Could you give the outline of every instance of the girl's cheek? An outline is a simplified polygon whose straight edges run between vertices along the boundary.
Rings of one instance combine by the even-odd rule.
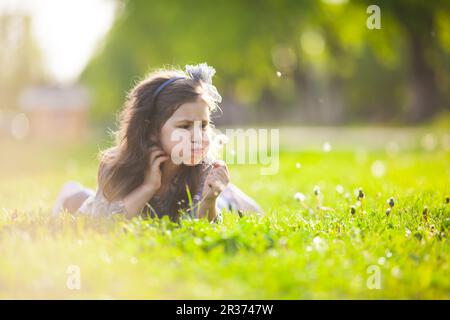
[[[207,132],[203,134],[202,142],[202,146],[205,150],[206,149],[209,147],[210,143],[209,135]]]
[[[208,149],[210,144],[209,141],[205,140],[207,141],[204,140],[202,144],[203,149],[206,149],[204,150]]]

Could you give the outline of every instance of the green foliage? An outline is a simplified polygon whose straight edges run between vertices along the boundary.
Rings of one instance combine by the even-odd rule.
[[[449,40],[448,31],[450,11],[446,1],[425,2],[419,1],[387,1],[380,4],[382,24],[381,30],[371,30],[366,27],[367,7],[370,3],[366,1],[315,1],[306,0],[264,1],[229,1],[223,2],[199,1],[136,1],[121,1],[123,9],[106,39],[81,76],[81,81],[92,87],[95,100],[93,114],[96,120],[113,119],[114,112],[122,105],[126,92],[140,78],[154,68],[169,65],[179,66],[206,61],[217,69],[216,84],[228,101],[249,107],[250,114],[258,119],[273,118],[274,107],[278,120],[293,119],[292,114],[296,115],[295,121],[337,122],[357,120],[372,121],[401,121],[409,118],[412,112],[423,119],[447,106],[450,78],[448,70]],[[430,82],[428,72],[434,80],[425,91],[436,96],[436,101],[430,101],[425,105],[414,85],[426,86]],[[431,112],[422,113],[412,108],[414,101]],[[417,61],[412,58],[417,51],[421,55]]]
[[[57,219],[50,219],[49,213],[57,192],[63,182],[72,178],[94,189],[97,164],[94,155],[98,148],[96,144],[89,146],[53,148],[38,151],[29,148],[35,167],[27,167],[30,157],[15,157],[23,149],[8,148],[8,154],[17,160],[10,164],[20,169],[20,175],[11,171],[4,159],[1,166],[0,199],[3,208],[0,214],[0,298],[163,298],[178,299],[213,298],[238,299],[385,298],[448,299],[450,290],[449,275],[449,248],[450,206],[445,199],[449,195],[450,155],[448,151],[405,150],[394,156],[381,151],[369,151],[363,159],[352,151],[332,151],[327,153],[310,151],[282,152],[280,159],[280,172],[274,176],[260,176],[258,166],[231,166],[230,171],[233,182],[258,200],[267,213],[261,219],[250,213],[240,218],[237,213],[225,212],[223,224],[210,224],[205,220],[184,220],[180,226],[166,219],[157,220],[123,219],[94,221],[80,217],[75,219],[67,213]],[[66,286],[69,265],[79,266],[81,273],[81,290],[69,290]],[[374,265],[380,268],[381,290],[370,290],[366,284],[369,276],[368,267]],[[377,178],[370,173],[374,160],[382,161],[387,169],[385,175]],[[358,206],[356,192],[361,187],[365,195]],[[296,191],[305,194],[304,202],[293,198]],[[321,187],[317,196],[313,191],[315,186]],[[352,205],[356,207],[354,216],[349,212]]]

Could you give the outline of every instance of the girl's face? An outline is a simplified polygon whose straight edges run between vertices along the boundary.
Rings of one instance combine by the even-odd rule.
[[[198,164],[205,158],[209,147],[210,119],[209,117],[210,113],[208,105],[203,99],[200,98],[196,101],[183,104],[179,107],[165,123],[162,128],[160,134],[160,141],[163,151],[170,156],[172,161],[176,164],[183,164],[191,166]]]

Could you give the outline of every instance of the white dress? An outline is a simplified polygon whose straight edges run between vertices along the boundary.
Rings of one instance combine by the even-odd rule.
[[[110,217],[120,214],[126,214],[127,210],[122,200],[108,201],[104,196],[102,190],[97,187],[95,190],[85,187],[78,183],[73,181],[69,181],[63,187],[57,199],[53,212],[56,217],[64,208],[64,204],[66,200],[75,195],[81,193],[86,198],[78,209],[76,213],[96,217]],[[253,211],[261,215],[262,211],[256,202],[230,182],[218,197],[216,203],[216,209],[217,215],[214,222],[223,222],[222,210],[237,211]],[[202,201],[202,191],[207,175],[212,167],[207,165],[202,172],[198,189],[199,190],[192,198],[192,208],[185,211],[189,214],[180,217],[198,219],[198,209]],[[158,209],[165,209],[164,204],[158,205],[158,199],[151,199],[150,201],[154,200],[156,209],[153,211],[158,215]]]

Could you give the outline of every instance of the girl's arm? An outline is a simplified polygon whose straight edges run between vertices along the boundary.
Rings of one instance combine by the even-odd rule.
[[[145,176],[143,184],[136,188],[123,198],[111,201],[109,201],[104,197],[103,192],[100,188],[97,189],[95,197],[85,202],[79,211],[88,214],[95,216],[111,216],[117,214],[124,214],[128,219],[139,215],[149,199],[151,199],[159,189],[161,185],[161,164],[168,159],[168,158],[160,148],[151,148],[148,167]],[[99,173],[106,168],[100,164]]]
[[[203,200],[200,205],[198,212],[198,217],[200,218],[207,217],[209,221],[214,221],[220,213],[218,209],[216,204],[218,196],[225,188],[229,182],[230,178],[226,164],[222,161],[213,161],[213,169],[210,169],[203,184],[203,188],[202,195]]]
[[[134,190],[125,197],[122,201],[126,210],[125,215],[129,219],[134,217],[141,213],[148,200],[154,196],[158,189],[155,189],[154,187],[143,184]]]
[[[128,218],[132,218],[140,214],[149,199],[151,199],[159,189],[161,185],[161,166],[163,162],[169,159],[169,156],[165,154],[161,148],[157,147],[153,147],[149,149],[150,154],[148,166],[145,174],[144,183],[135,189],[122,199],[122,202],[126,210],[125,215]]]
[[[205,199],[201,204],[198,211],[198,218],[202,218],[206,216],[208,219],[208,221],[212,221],[216,219],[219,210],[217,208],[216,203],[216,199]]]

